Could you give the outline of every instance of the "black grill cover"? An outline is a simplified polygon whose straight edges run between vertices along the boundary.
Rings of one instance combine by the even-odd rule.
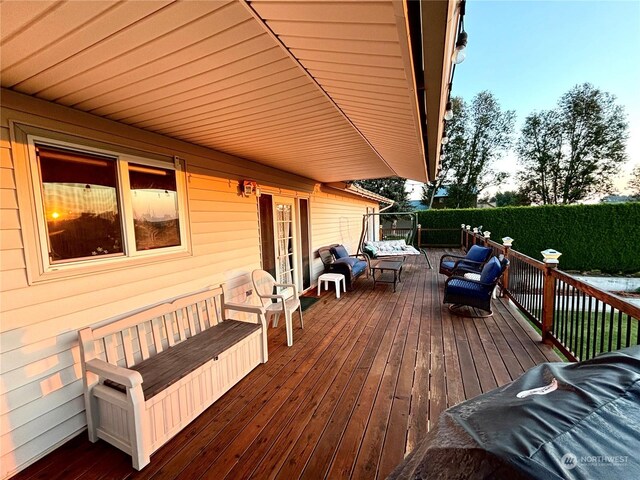
[[[393,479],[519,479],[524,478],[547,479],[627,479],[640,480],[640,345],[599,356],[591,360],[578,363],[547,363],[536,366],[511,383],[453,407],[443,412],[436,427],[388,478]],[[544,394],[524,394],[520,392],[545,387]]]

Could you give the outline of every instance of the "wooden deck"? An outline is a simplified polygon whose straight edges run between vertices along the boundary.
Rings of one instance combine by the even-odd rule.
[[[175,479],[229,479],[262,478],[295,479],[384,478],[412,450],[445,408],[509,382],[537,363],[560,360],[548,347],[539,343],[539,336],[514,310],[502,301],[494,301],[494,317],[486,319],[464,319],[453,316],[441,304],[444,277],[427,268],[424,258],[407,261],[396,294],[392,285],[379,284],[373,290],[371,279],[358,279],[354,290],[336,300],[332,292],[324,293],[322,299],[304,313],[306,330],[302,331],[294,317],[294,347],[286,348],[283,321],[277,329],[270,329],[268,364],[261,365],[153,456],[150,465],[140,472],[133,471],[129,457],[102,441],[91,445],[83,433],[16,476],[20,479]],[[432,250],[429,254],[434,267],[443,250]]]

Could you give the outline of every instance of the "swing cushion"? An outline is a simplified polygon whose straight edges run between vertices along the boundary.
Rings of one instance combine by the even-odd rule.
[[[375,254],[373,258],[385,256],[395,256],[418,255],[422,254],[416,248],[411,245],[407,245],[405,239],[399,240],[368,241],[364,243],[363,251],[368,254],[367,248],[371,248],[375,249]]]

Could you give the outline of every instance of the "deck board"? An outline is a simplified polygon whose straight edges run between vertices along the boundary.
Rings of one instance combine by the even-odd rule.
[[[354,290],[336,300],[330,291],[305,312],[305,329],[301,331],[294,317],[294,346],[286,347],[284,325],[269,330],[269,362],[259,366],[153,456],[150,465],[140,472],[133,470],[128,456],[101,441],[92,446],[83,433],[14,477],[18,479],[56,478],[97,479],[254,478],[258,479],[385,478],[433,427],[444,409],[517,378],[526,369],[541,362],[560,360],[550,348],[540,343],[538,333],[503,299],[494,300],[494,316],[486,319],[454,317],[441,303],[445,277],[428,268],[423,258],[409,260],[395,294],[391,285],[379,284],[373,290],[371,279],[358,279]],[[429,251],[433,266],[445,250]]]

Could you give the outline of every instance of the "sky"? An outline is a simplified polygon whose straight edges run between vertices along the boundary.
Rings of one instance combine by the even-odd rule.
[[[489,90],[496,96],[503,108],[516,111],[516,134],[520,128],[525,117],[533,111],[553,108],[561,96],[575,85],[588,82],[605,91],[615,95],[626,111],[630,134],[627,146],[629,161],[614,181],[615,188],[623,194],[633,166],[640,165],[640,0],[569,1],[561,0],[511,1],[467,0],[465,29],[469,35],[466,60],[456,68],[451,94],[469,100],[480,91]],[[495,166],[499,169],[514,174],[517,168],[516,154],[510,153]],[[421,189],[411,184],[412,198],[419,198]],[[513,177],[505,188],[516,187]]]

